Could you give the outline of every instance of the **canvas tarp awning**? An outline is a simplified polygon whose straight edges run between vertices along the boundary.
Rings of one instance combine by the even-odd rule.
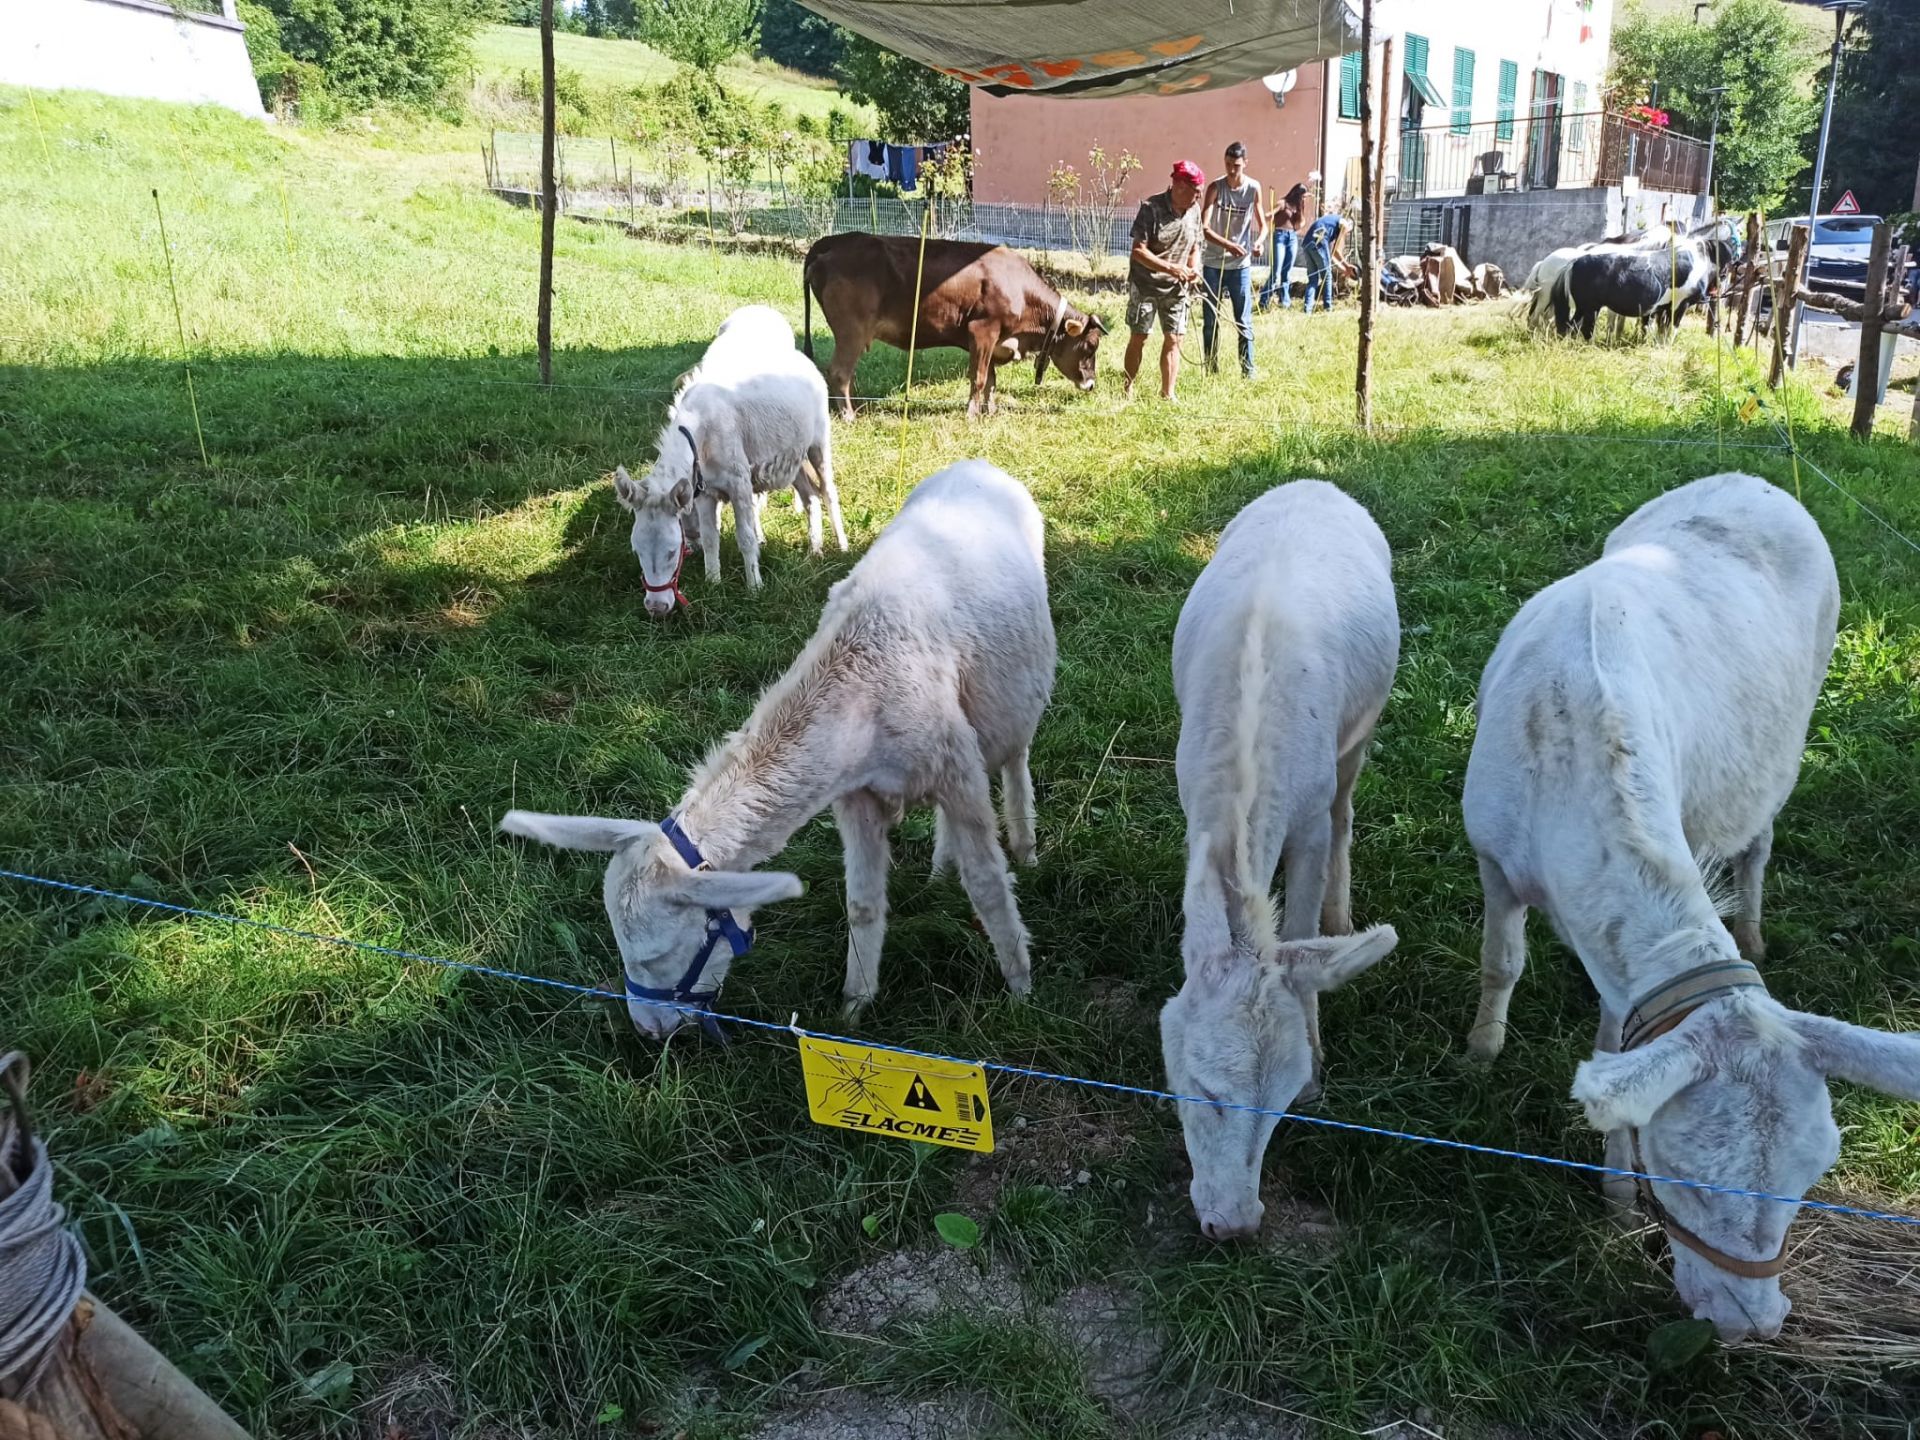
[[[807,7],[904,55],[995,94],[1107,97],[1130,94],[1174,94],[1226,87],[1355,49],[1359,30],[1358,0],[1206,0],[1190,5],[1160,0],[801,0]]]

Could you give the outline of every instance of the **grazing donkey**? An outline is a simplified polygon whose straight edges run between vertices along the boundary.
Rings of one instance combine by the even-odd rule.
[[[1188,839],[1182,987],[1161,1012],[1162,1041],[1170,1089],[1217,1103],[1214,1109],[1183,1103],[1180,1114],[1194,1177],[1190,1194],[1203,1233],[1214,1239],[1251,1235],[1261,1223],[1259,1166],[1277,1119],[1218,1106],[1223,1103],[1284,1112],[1320,1073],[1318,998],[1389,954],[1398,938],[1388,925],[1351,938],[1350,869],[1352,790],[1397,667],[1399,628],[1387,542],[1365,509],[1328,483],[1305,479],[1270,490],[1234,517],[1183,608],[1173,641],[1174,682],[1182,716],[1176,768]],[[1284,858],[1284,920],[1276,930],[1269,887]]]
[[[1525,909],[1537,905],[1580,958],[1602,1001],[1595,1056],[1579,1065],[1572,1093],[1607,1139],[1608,1165],[1799,1198],[1839,1155],[1826,1082],[1833,1075],[1920,1100],[1920,1035],[1897,1036],[1787,1009],[1768,996],[1758,971],[1739,954],[1761,955],[1760,894],[1775,818],[1795,785],[1808,724],[1835,641],[1839,596],[1833,561],[1816,523],[1791,496],[1754,476],[1722,473],[1679,488],[1644,504],[1611,534],[1598,561],[1533,596],[1507,628],[1486,668],[1464,798],[1466,829],[1479,858],[1486,907],[1482,991],[1469,1048],[1489,1060],[1503,1047],[1510,997],[1525,965]],[[1648,1183],[1643,1202],[1670,1235],[1675,1284],[1684,1302],[1728,1339],[1776,1334],[1791,1306],[1778,1285],[1795,1205]],[[1733,867],[1739,917],[1729,934],[1706,878],[1727,862]],[[1633,1184],[1617,1179],[1608,1194],[1627,1202]]]
[[[665,823],[508,812],[500,829],[567,848],[612,852],[604,883],[605,904],[625,963],[631,1017],[642,1033],[665,1038],[688,1014],[653,1001],[707,1010],[752,935],[748,911],[801,893],[796,876],[751,870],[779,852],[800,826],[831,804],[845,847],[850,934],[844,1013],[854,1015],[876,996],[886,913],[889,830],[910,803],[937,805],[936,867],[954,865],[992,942],[1009,989],[1022,995],[1030,988],[1029,946],[996,830],[989,777],[1000,774],[1008,848],[1023,863],[1035,853],[1035,813],[1027,752],[1052,686],[1057,656],[1043,567],[1043,519],[1023,486],[986,462],[966,460],[925,479],[850,574],[831,588],[817,632],[787,672],[764,693],[744,726],[709,753]]]
[[[719,580],[719,504],[724,499],[733,505],[736,537],[750,589],[760,587],[760,495],[791,487],[807,509],[810,552],[822,552],[821,502],[824,497],[841,551],[848,547],[832,468],[826,385],[816,368],[794,349],[790,324],[767,306],[749,306],[729,317],[697,366],[684,377],[657,441],[657,460],[643,480],[635,481],[622,465],[614,474],[615,498],[634,515],[631,544],[641,566],[647,611],[659,617],[686,601],[679,589],[681,566],[692,545],[687,536],[689,517],[702,550],[708,580]]]

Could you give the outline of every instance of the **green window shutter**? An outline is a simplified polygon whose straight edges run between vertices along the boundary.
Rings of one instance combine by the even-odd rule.
[[[1340,68],[1338,116],[1344,119],[1358,119],[1360,114],[1361,55],[1357,51],[1342,55]]]
[[[1429,43],[1427,37],[1409,33],[1405,37],[1405,71],[1410,74],[1423,76],[1427,74]]]
[[[1495,133],[1496,139],[1510,141],[1514,138],[1514,119],[1517,94],[1519,68],[1516,62],[1502,60],[1499,67],[1498,105]]]
[[[1475,61],[1475,54],[1472,50],[1456,47],[1454,51],[1451,133],[1455,135],[1467,135],[1470,131],[1470,122]]]

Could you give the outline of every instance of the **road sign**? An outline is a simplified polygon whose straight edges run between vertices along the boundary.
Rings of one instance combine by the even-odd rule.
[[[1856,215],[1860,213],[1860,207],[1851,190],[1847,190],[1833,207],[1831,213],[1837,215]]]

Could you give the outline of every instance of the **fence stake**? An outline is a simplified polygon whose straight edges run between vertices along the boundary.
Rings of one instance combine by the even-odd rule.
[[[707,234],[711,253],[714,246],[713,219],[713,184],[711,163],[709,162],[707,168],[706,197]]]
[[[34,100],[33,89],[29,87],[26,92],[30,112],[43,156],[43,161],[50,175],[53,173],[49,151],[44,133]]]
[[[906,465],[906,437],[915,351],[917,344],[917,325],[919,312],[923,303],[922,287],[924,275],[924,261],[928,230],[929,212],[923,211],[912,315],[910,322],[910,331],[905,382],[902,397],[902,414],[899,430],[897,492],[904,489]]]
[[[1870,437],[1878,401],[1883,300],[1889,262],[1890,228],[1883,219],[1873,227],[1871,248],[1864,288],[1859,356],[1854,373],[1855,399],[1851,428],[1854,438],[1864,440]]]
[[[551,346],[552,284],[555,213],[557,206],[555,166],[555,68],[553,26],[553,0],[541,0],[542,92],[542,188],[540,254],[537,306],[537,348],[541,385],[550,386],[552,382]]]
[[[190,356],[171,258],[170,243],[165,229],[164,216],[157,188],[151,190],[155,205],[170,291],[182,353],[187,391],[198,445],[204,468],[211,468],[197,406],[197,400],[191,372]]]
[[[870,188],[869,194],[870,210],[870,228],[872,233],[879,234],[879,229],[877,217],[877,201],[874,191]]]

